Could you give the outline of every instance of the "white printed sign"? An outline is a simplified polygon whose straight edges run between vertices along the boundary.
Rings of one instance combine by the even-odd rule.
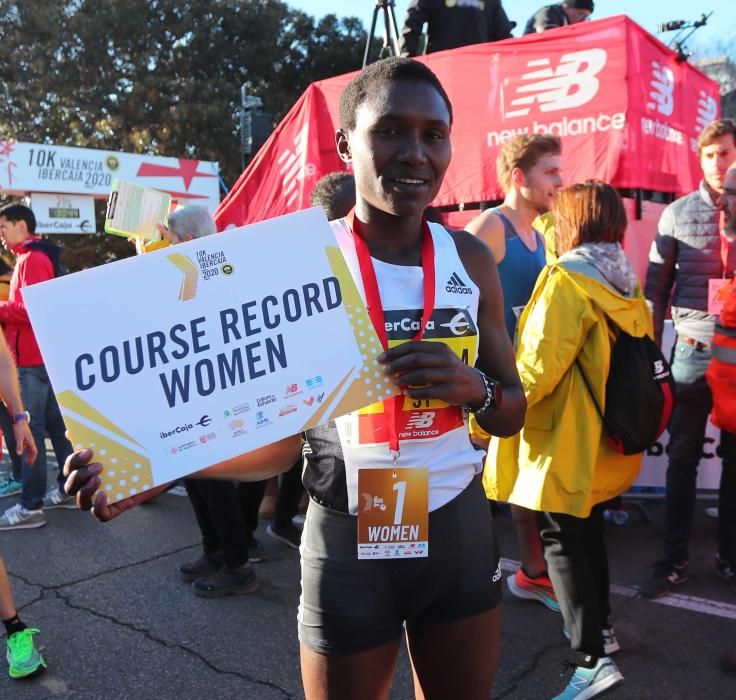
[[[22,293],[54,388],[75,448],[91,446],[104,466],[102,489],[115,501],[289,436],[395,394],[395,389],[374,359],[383,351],[366,310],[322,210],[315,208],[171,247],[25,288]]]
[[[219,204],[219,165],[213,162],[89,149],[0,140],[0,191],[11,193],[42,192],[72,194],[86,194],[99,197],[108,196],[115,178],[166,192],[182,204],[200,204],[213,213]]]
[[[93,196],[81,195],[33,193],[31,197],[31,207],[36,219],[36,234],[62,234],[95,233],[96,227],[94,205],[94,200]]]

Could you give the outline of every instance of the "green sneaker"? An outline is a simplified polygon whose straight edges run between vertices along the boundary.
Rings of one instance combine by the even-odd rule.
[[[32,675],[47,667],[46,663],[34,643],[33,635],[40,633],[40,629],[32,628],[27,628],[21,631],[11,634],[7,641],[7,653],[6,657],[9,665],[9,675],[13,678],[24,678]]]

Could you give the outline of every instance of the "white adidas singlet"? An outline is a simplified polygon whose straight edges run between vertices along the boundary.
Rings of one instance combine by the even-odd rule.
[[[429,471],[429,511],[436,510],[462,492],[482,467],[482,453],[474,449],[469,438],[466,413],[459,407],[435,400],[415,400],[405,396],[399,431],[400,448],[399,467],[427,467]],[[356,514],[358,506],[358,468],[388,468],[392,465],[383,413],[383,404],[379,403],[340,418],[326,426],[307,433],[315,453],[305,476],[305,485],[313,498],[323,505]],[[430,224],[435,254],[435,308],[425,332],[423,340],[444,342],[468,364],[475,365],[478,345],[477,322],[479,291],[463,266],[451,235],[440,225]],[[413,338],[419,330],[423,305],[423,273],[421,267],[399,266],[372,259],[383,305],[389,345],[393,346]],[[344,219],[331,222],[334,233],[364,301],[365,297],[352,234]]]

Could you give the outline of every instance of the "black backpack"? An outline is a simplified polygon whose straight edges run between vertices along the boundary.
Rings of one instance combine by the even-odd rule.
[[[674,407],[675,385],[669,364],[655,342],[647,336],[636,338],[621,330],[612,346],[609,372],[606,384],[605,410],[601,412],[582,367],[576,362],[589,392],[603,421],[609,444],[613,449],[625,455],[630,455],[646,451],[654,444],[668,425]]]

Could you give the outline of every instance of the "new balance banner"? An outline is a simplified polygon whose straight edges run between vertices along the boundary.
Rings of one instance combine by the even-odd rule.
[[[435,205],[452,205],[492,200],[502,197],[495,170],[495,161],[501,145],[519,133],[552,133],[562,137],[564,177],[570,183],[593,177],[607,181],[617,187],[640,188],[679,194],[694,190],[701,176],[694,141],[704,126],[720,115],[719,86],[687,62],[678,62],[674,53],[627,17],[617,16],[500,42],[472,46],[434,54],[422,58],[440,78],[454,105],[453,160]],[[315,182],[324,174],[345,168],[335,153],[334,132],[339,124],[338,98],[354,73],[312,84],[291,110],[222,203],[215,216],[220,229],[282,214],[306,207]]]

